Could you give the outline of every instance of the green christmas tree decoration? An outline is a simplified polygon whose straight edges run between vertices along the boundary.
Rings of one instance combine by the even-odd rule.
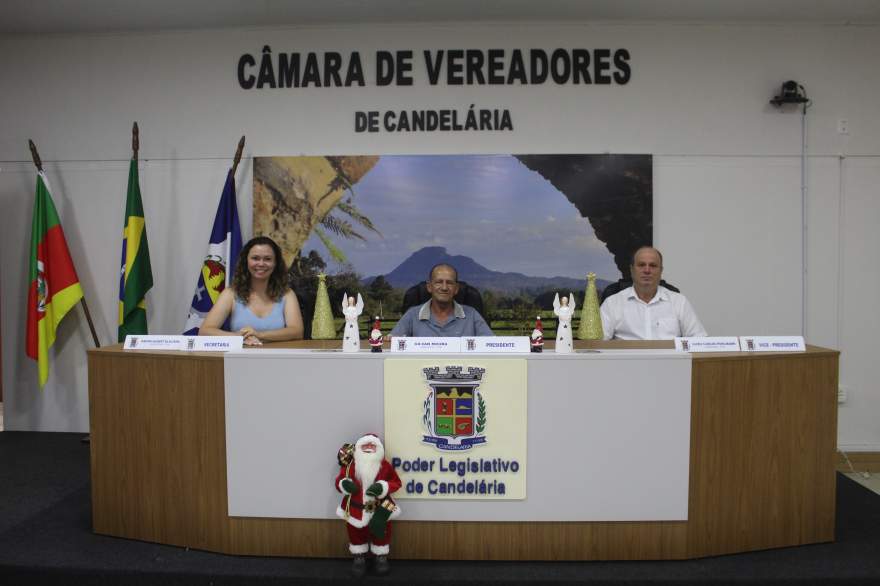
[[[587,283],[584,301],[581,312],[580,322],[577,334],[578,339],[587,340],[599,340],[603,339],[603,330],[599,307],[598,295],[596,285],[596,274],[591,272],[587,276]]]
[[[336,334],[334,320],[329,298],[326,282],[326,275],[322,273],[318,275],[319,282],[317,291],[314,314],[312,325],[312,339],[336,339]]]

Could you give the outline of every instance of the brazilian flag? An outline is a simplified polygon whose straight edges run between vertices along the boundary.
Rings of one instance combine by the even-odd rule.
[[[153,282],[141,195],[139,185],[137,160],[133,158],[130,164],[121,260],[119,295],[118,341],[123,342],[128,334],[147,334],[145,295],[152,286]]]

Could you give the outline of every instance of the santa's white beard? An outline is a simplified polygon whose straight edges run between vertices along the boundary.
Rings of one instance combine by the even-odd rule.
[[[354,458],[356,475],[364,490],[373,484],[379,471],[384,455],[379,449],[374,453],[366,453],[356,450]]]

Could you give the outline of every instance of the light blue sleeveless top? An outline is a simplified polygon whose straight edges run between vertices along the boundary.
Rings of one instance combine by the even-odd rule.
[[[265,317],[257,317],[247,306],[236,297],[230,319],[230,331],[237,332],[242,328],[248,325],[258,331],[272,330],[284,328],[286,325],[284,315],[284,296],[282,299],[275,303],[270,313]]]

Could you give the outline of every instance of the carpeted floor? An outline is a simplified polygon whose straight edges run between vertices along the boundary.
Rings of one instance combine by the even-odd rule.
[[[0,443],[0,585],[50,584],[67,585],[198,585],[341,584],[357,582],[349,577],[347,560],[284,559],[231,556],[95,535],[91,531],[88,445],[81,443],[82,434],[1,432]],[[837,541],[833,543],[677,562],[581,562],[577,563],[493,562],[428,562],[394,561],[391,575],[384,578],[366,577],[364,583],[457,585],[462,584],[606,584],[610,585],[723,584],[880,584],[880,496],[838,474]]]

